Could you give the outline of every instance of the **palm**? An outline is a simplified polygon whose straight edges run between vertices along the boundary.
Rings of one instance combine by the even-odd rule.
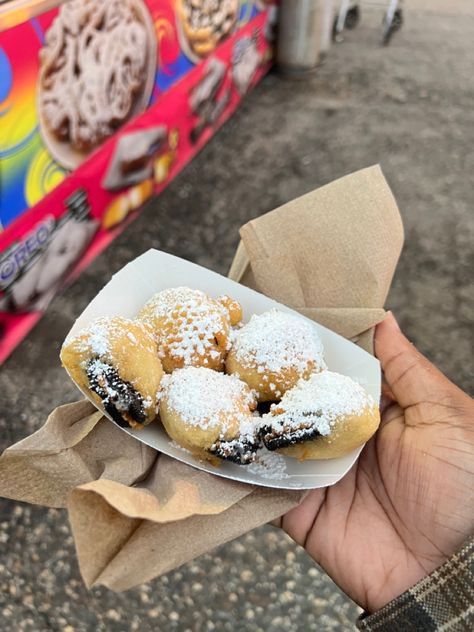
[[[301,505],[282,517],[282,527],[314,557],[347,594],[368,611],[376,610],[444,562],[470,533],[473,527],[474,503],[474,469],[471,462],[474,437],[472,424],[459,422],[464,417],[468,418],[470,399],[452,386],[464,399],[453,399],[447,389],[445,398],[436,391],[437,404],[426,400],[413,403],[404,410],[394,403],[385,411],[381,428],[365,448],[352,471],[335,486],[310,492]]]

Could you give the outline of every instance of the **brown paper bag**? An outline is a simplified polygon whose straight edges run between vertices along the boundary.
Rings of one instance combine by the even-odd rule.
[[[38,432],[8,449],[0,458],[0,494],[7,497],[52,506],[67,505],[82,574],[88,586],[102,584],[114,590],[125,590],[163,573],[284,513],[301,502],[304,492],[262,488],[225,479],[202,472],[158,453],[133,439],[110,423],[86,401],[57,408]],[[243,226],[242,238],[228,276],[302,312],[371,351],[373,327],[384,318],[383,306],[403,243],[403,230],[396,203],[379,167],[371,167],[341,179],[287,204]]]

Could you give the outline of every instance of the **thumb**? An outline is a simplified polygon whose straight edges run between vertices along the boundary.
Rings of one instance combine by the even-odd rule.
[[[375,353],[380,362],[388,386],[399,405],[405,408],[430,399],[438,399],[441,391],[448,386],[456,388],[432,363],[428,361],[402,333],[393,314],[389,312],[384,321],[377,326],[375,337]]]

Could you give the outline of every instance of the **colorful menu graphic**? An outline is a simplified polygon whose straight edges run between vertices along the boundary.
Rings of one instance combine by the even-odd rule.
[[[55,294],[117,236],[147,199],[160,192],[234,111],[244,95],[263,75],[271,64],[276,5],[250,0],[203,0],[198,11],[190,0],[99,0],[85,4],[80,0],[68,0],[61,5],[0,33],[0,363],[40,317]]]

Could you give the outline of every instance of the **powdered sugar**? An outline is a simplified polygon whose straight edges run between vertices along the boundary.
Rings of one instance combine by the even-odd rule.
[[[304,319],[297,316],[273,309],[260,315],[253,315],[249,322],[234,333],[233,347],[237,361],[244,367],[251,368],[256,365],[258,373],[278,372],[286,368],[295,368],[300,374],[308,369],[308,364],[314,361],[319,369],[325,368],[323,356],[323,346],[313,326]]]
[[[346,376],[329,371],[325,371],[318,373],[313,373],[308,380],[301,379],[295,387],[286,392],[280,403],[273,405],[269,413],[262,416],[261,427],[271,428],[275,435],[307,429],[314,429],[321,435],[326,436],[331,433],[331,428],[338,418],[346,415],[361,413],[367,408],[371,408],[375,405],[371,396],[356,382]]]
[[[160,399],[166,398],[167,407],[181,416],[185,423],[191,426],[199,426],[205,429],[222,425],[226,415],[239,419],[241,435],[254,434],[255,422],[250,410],[255,406],[254,396],[247,386],[234,377],[205,368],[188,367],[183,369],[178,369],[163,378]],[[248,413],[244,412],[248,406]]]
[[[81,336],[85,336],[82,350],[90,350],[92,354],[101,357],[106,356],[109,352],[109,333],[111,325],[111,321],[107,319],[101,319],[94,322],[85,330],[81,331]]]
[[[140,313],[140,317],[146,322],[153,326],[158,318],[161,322],[156,332],[158,343],[158,352],[161,360],[168,355],[182,361],[183,366],[189,366],[195,363],[197,357],[202,359],[203,364],[209,364],[208,356],[215,361],[219,359],[228,348],[229,316],[224,307],[200,291],[184,287],[166,289],[157,294],[148,302]],[[215,347],[222,348],[220,353]]]
[[[145,307],[151,307],[154,315],[158,317],[166,317],[179,306],[184,308],[189,304],[194,306],[198,305],[207,300],[207,296],[204,292],[186,287],[180,287],[176,288],[168,288],[156,294],[147,302]]]
[[[180,450],[185,453],[189,455],[192,455],[191,451],[185,448],[175,441],[174,440],[170,440],[170,446],[176,449]]]
[[[126,344],[139,346],[139,342],[136,337],[130,329],[143,328],[143,326],[140,322],[120,317],[101,317],[92,322],[85,328],[80,331],[76,336],[67,338],[62,346],[65,346],[76,343],[79,352],[100,358],[109,357],[111,350],[111,339],[127,338]],[[146,347],[151,350],[153,346]]]
[[[153,401],[151,397],[149,396],[148,396],[143,399],[143,406],[145,410],[146,410],[150,409],[153,405]]]
[[[129,331],[127,332],[127,336],[132,343],[137,344],[137,340],[133,333]]]
[[[247,472],[253,475],[260,476],[265,479],[271,479],[275,480],[288,478],[289,477],[286,471],[286,462],[284,457],[274,452],[269,452],[264,447],[255,454],[253,462],[247,466]]]
[[[88,370],[91,377],[95,378],[96,382],[100,382],[100,386],[107,395],[103,398],[103,402],[106,403],[112,401],[118,397],[117,390],[112,387],[107,381],[103,379],[103,376],[107,374],[110,369],[110,365],[104,363],[97,359],[93,359],[88,365]]]

